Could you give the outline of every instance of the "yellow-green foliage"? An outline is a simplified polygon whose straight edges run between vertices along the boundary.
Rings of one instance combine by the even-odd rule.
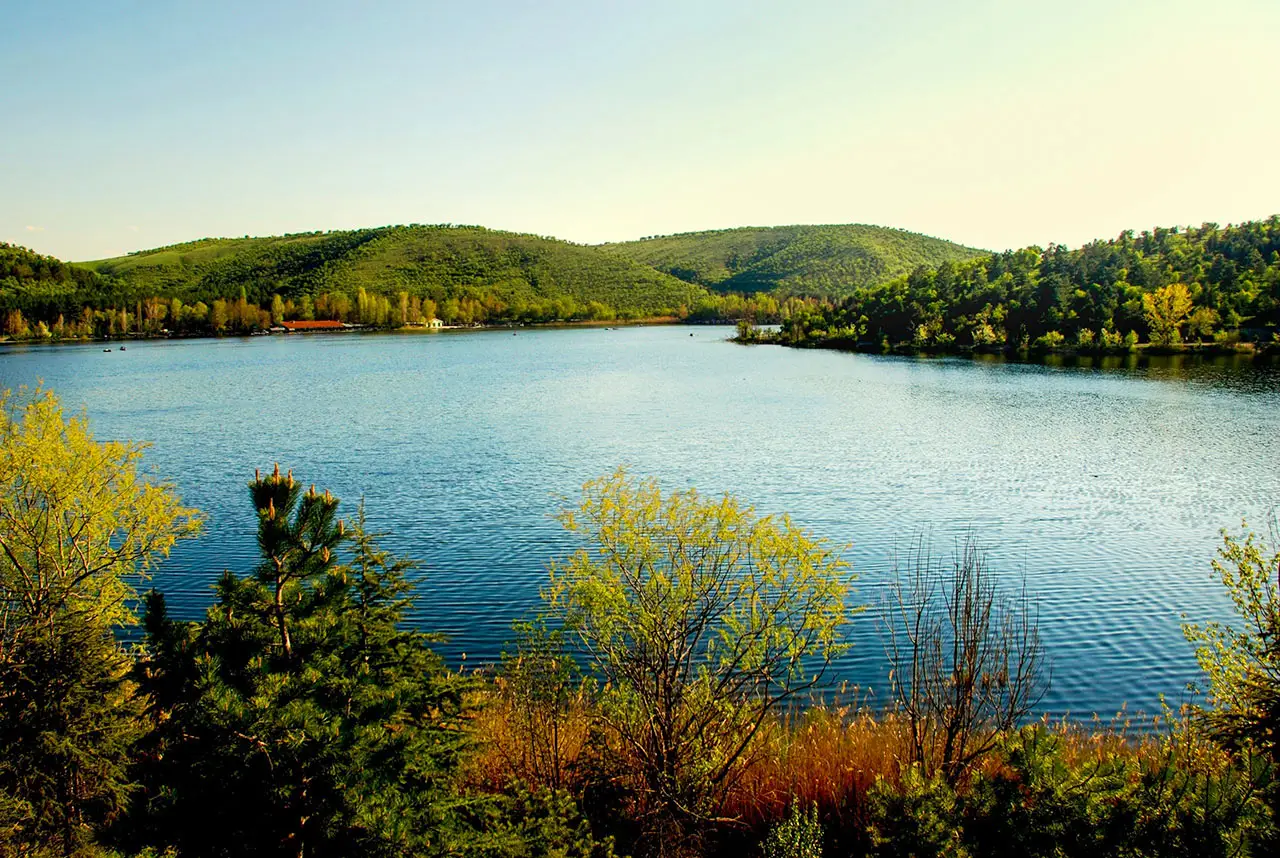
[[[1249,531],[1240,538],[1224,532],[1222,548],[1213,566],[1228,593],[1240,622],[1238,626],[1215,622],[1185,625],[1184,630],[1189,640],[1198,645],[1197,658],[1209,682],[1209,711],[1203,714],[1212,730],[1233,744],[1256,744],[1280,762],[1280,653],[1280,546],[1271,546]]]
[[[138,472],[143,445],[95,441],[83,416],[66,417],[52,392],[38,390],[28,395],[0,394],[0,593],[3,597],[0,634],[25,621],[68,611],[109,627],[132,620],[126,601],[134,595],[133,583],[142,579],[158,560],[166,556],[176,540],[197,533],[200,521],[195,511],[182,506],[170,485],[145,480]]]
[[[98,832],[123,812],[130,798],[134,746],[143,732],[142,703],[130,681],[131,659],[112,634],[115,627],[135,621],[129,605],[136,582],[182,537],[194,534],[199,524],[194,511],[182,507],[169,486],[147,482],[137,472],[141,446],[94,441],[83,417],[66,418],[53,394],[37,390],[31,395],[0,394],[0,855],[88,855]]]
[[[585,485],[581,505],[561,511],[563,526],[587,540],[589,546],[552,566],[546,604],[576,642],[603,688],[599,702],[601,720],[611,737],[605,748],[617,751],[630,774],[638,813],[681,826],[718,814],[727,794],[749,766],[748,748],[779,705],[817,684],[828,662],[845,648],[840,632],[851,611],[845,604],[851,574],[829,545],[798,528],[786,517],[760,517],[731,497],[704,498],[692,489],[664,495],[654,481],[635,481],[620,471]]]
[[[1149,325],[1151,342],[1157,345],[1171,345],[1181,342],[1181,324],[1192,311],[1192,300],[1190,292],[1184,283],[1179,282],[1166,285],[1142,296],[1142,306]],[[1208,324],[1210,332],[1213,324]]]

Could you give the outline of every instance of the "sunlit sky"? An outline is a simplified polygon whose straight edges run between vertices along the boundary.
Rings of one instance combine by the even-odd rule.
[[[21,2],[5,3],[0,34],[0,239],[71,260],[97,258],[206,236],[257,235],[402,223],[466,223],[592,242],[743,225],[856,222],[890,225],[991,249],[1057,242],[1073,246],[1131,228],[1257,219],[1280,211],[1280,3],[1275,0],[970,0],[838,0],[770,2],[735,0],[380,2]]]

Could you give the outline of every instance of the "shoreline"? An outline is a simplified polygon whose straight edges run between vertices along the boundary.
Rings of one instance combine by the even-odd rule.
[[[814,342],[787,343],[772,337],[745,340],[734,336],[731,341],[740,345],[762,345],[798,349],[835,351],[871,355],[929,358],[953,357],[973,359],[982,358],[1011,359],[1020,362],[1038,362],[1054,358],[1113,360],[1130,358],[1175,357],[1232,357],[1269,360],[1280,358],[1280,343],[1243,343],[1228,345],[1213,343],[1191,343],[1174,346],[1160,346],[1144,343],[1118,349],[1036,348],[958,346],[949,348],[916,346],[901,344],[886,348],[881,344],[857,343],[841,340],[822,340]]]
[[[490,331],[495,330],[599,328],[693,325],[732,325],[732,322],[688,322],[675,316],[656,316],[625,320],[570,320],[566,321],[442,326],[437,328],[422,326],[387,327],[355,326],[349,328],[306,331],[280,332],[260,330],[247,333],[199,334],[170,332],[155,334],[139,334],[86,338],[57,338],[51,337],[16,339],[0,336],[0,346],[91,345],[95,344],[174,340],[215,340],[275,337],[386,334],[407,335],[428,335],[446,332]]]

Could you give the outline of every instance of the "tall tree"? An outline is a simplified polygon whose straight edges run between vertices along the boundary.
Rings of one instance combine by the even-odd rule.
[[[12,815],[0,833],[0,852],[21,852],[41,846],[69,856],[93,840],[98,829],[121,811],[130,790],[129,754],[140,730],[140,704],[127,678],[128,660],[113,635],[114,628],[136,621],[130,607],[134,583],[167,553],[177,539],[195,534],[200,524],[195,512],[181,506],[171,486],[145,481],[137,472],[142,446],[94,441],[84,417],[65,418],[53,393],[39,390],[27,397],[0,397],[0,801]]]
[[[295,479],[277,470],[248,484],[257,516],[262,561],[250,576],[225,573],[217,586],[217,599],[202,623],[183,623],[169,619],[161,595],[148,597],[145,687],[153,694],[155,732],[146,769],[142,840],[177,845],[184,856],[268,855],[331,856],[438,854],[465,840],[465,828],[454,824],[459,801],[453,776],[462,747],[463,680],[447,671],[424,633],[401,629],[413,563],[389,557],[365,528],[362,511],[351,531],[337,518],[338,500],[326,492],[303,491]]]
[[[552,568],[546,599],[550,611],[564,626],[604,689],[599,703],[603,725],[622,766],[631,769],[635,810],[649,828],[648,845],[659,852],[683,850],[721,811],[725,796],[746,769],[756,734],[778,707],[818,684],[829,661],[844,649],[840,631],[850,612],[844,601],[851,575],[829,545],[808,535],[786,518],[759,517],[729,496],[704,499],[692,490],[664,495],[653,481],[635,482],[622,471],[586,484],[580,506],[562,511],[561,523],[587,540],[587,547]]]

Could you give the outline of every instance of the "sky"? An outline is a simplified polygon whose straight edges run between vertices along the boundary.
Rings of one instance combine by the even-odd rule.
[[[95,259],[207,236],[263,235],[405,223],[469,223],[590,243],[743,225],[866,223],[893,226],[993,250],[1057,243],[1075,246],[1131,229],[1256,219],[1280,213],[1280,102],[1277,98],[1280,4],[1274,0],[968,0],[644,0],[469,0],[465,2],[159,2],[16,0],[0,16],[0,239],[70,260]]]

